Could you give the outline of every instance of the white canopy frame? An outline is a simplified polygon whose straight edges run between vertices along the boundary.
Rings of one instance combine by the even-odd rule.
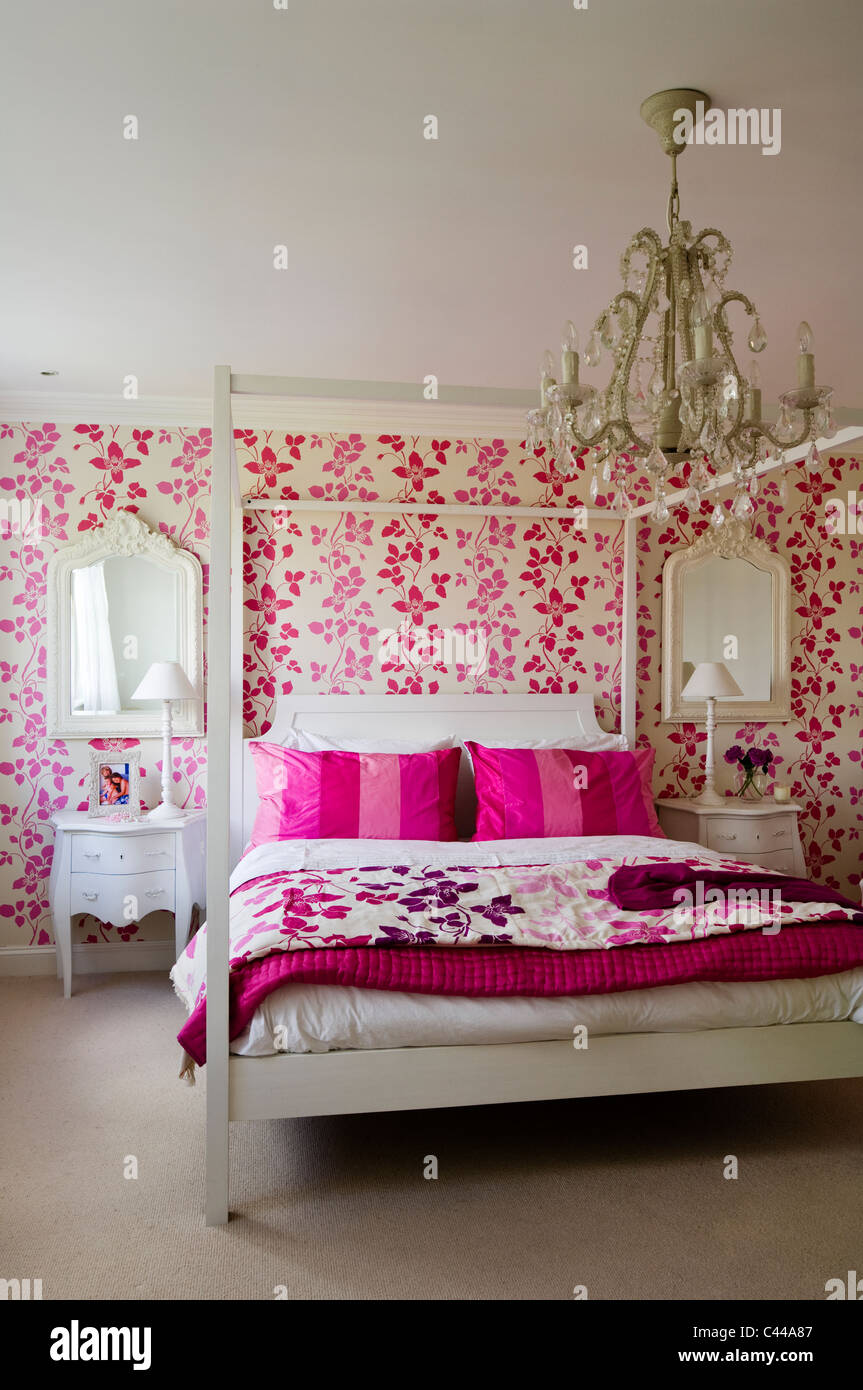
[[[208,831],[206,977],[207,982],[206,1171],[205,1215],[208,1226],[228,1222],[230,1119],[279,1114],[339,1113],[315,1100],[316,1080],[325,1064],[337,1082],[343,1068],[354,1074],[356,1053],[290,1059],[298,1096],[306,1090],[302,1109],[267,1109],[275,1068],[289,1059],[242,1059],[238,1077],[245,1078],[251,1066],[262,1084],[241,1081],[243,1105],[232,1103],[229,1063],[229,877],[241,849],[232,830],[231,797],[243,787],[243,603],[242,524],[244,511],[351,511],[368,513],[563,516],[564,508],[441,505],[242,498],[233,431],[232,401],[235,396],[290,397],[300,395],[296,378],[238,375],[225,365],[215,367],[211,493],[207,692],[207,821]],[[815,1025],[791,1029],[800,1039],[777,1069],[768,1050],[762,1063],[752,1061],[750,1034],[774,1034],[774,1029],[723,1030],[729,1037],[712,1045],[713,1071],[688,1073],[662,1086],[714,1085],[834,1075],[860,1074],[863,1069],[863,1030],[848,1024]],[[636,522],[651,509],[646,503],[625,519],[621,663],[621,733],[634,745],[636,728]],[[636,1085],[629,1070],[632,1047],[627,1037],[612,1037],[597,1058],[597,1078],[586,1080],[582,1095],[658,1088],[648,1080]],[[334,381],[332,396],[387,403],[421,401],[421,387],[402,383],[352,382],[342,391]],[[435,1101],[436,1069],[445,1058],[421,1056],[449,1051],[440,1049],[408,1049],[411,1065],[426,1066],[427,1104],[452,1104],[451,1076],[442,1084],[441,1099]],[[569,1044],[518,1044],[530,1075],[541,1059],[556,1067],[559,1049]],[[641,1036],[633,1040],[644,1057],[662,1057],[664,1034],[651,1041]],[[848,427],[829,442],[831,450],[863,436],[863,427]],[[496,1098],[514,1100],[534,1095],[528,1080]],[[571,1080],[560,1080],[542,1094],[572,1095]],[[747,1075],[738,1075],[737,1054],[742,1046],[749,1056]],[[393,1053],[379,1053],[385,1090]],[[587,509],[588,520],[611,522],[608,510]],[[461,1048],[459,1052],[500,1054],[502,1048]],[[676,491],[666,497],[670,508],[682,504],[685,494]],[[712,483],[715,491],[731,483],[730,473]],[[622,1075],[616,1075],[616,1047],[624,1061]],[[788,464],[806,455],[802,448],[786,456]],[[801,1044],[808,1051],[806,1064],[795,1058]],[[561,1072],[569,1079],[572,1064],[566,1059]],[[384,1102],[370,1108],[393,1108]]]

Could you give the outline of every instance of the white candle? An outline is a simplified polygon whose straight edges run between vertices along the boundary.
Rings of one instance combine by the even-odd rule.
[[[778,803],[786,803],[790,801],[791,797],[791,790],[790,786],[782,784],[775,784],[773,791],[774,800]]]
[[[562,382],[565,384],[577,384],[578,380],[578,354],[570,350],[564,350],[561,357],[562,373]]]
[[[797,366],[798,384],[799,389],[813,389],[815,385],[814,358],[814,335],[808,322],[802,321],[798,329],[798,339],[799,353]]]
[[[815,384],[814,353],[799,353],[797,366],[798,388],[803,389],[814,389]]]
[[[571,320],[564,325],[563,338],[561,346],[561,379],[563,384],[578,384],[578,348],[579,344],[577,331]]]
[[[702,360],[711,357],[713,353],[713,340],[712,327],[708,324],[696,326],[694,333],[695,354],[696,360]]]

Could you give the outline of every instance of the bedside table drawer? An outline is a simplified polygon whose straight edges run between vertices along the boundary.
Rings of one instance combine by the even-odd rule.
[[[110,876],[105,873],[70,873],[70,910],[72,914],[89,913],[101,920],[116,925],[126,921],[137,921],[153,910],[175,911],[175,876],[172,870],[129,875],[124,872]],[[129,899],[134,899],[137,910],[129,914]]]
[[[732,855],[739,853],[762,854],[772,851],[790,849],[793,843],[793,829],[790,820],[785,816],[755,817],[748,820],[738,814],[733,817],[721,818],[711,818],[707,826],[707,844],[709,849]]]
[[[73,873],[82,872],[105,875],[148,873],[156,870],[173,869],[175,865],[175,838],[173,834],[122,835],[111,832],[75,835],[72,842],[71,867]]]

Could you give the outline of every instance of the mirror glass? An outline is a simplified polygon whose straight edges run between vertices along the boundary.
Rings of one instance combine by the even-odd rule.
[[[133,701],[130,697],[154,661],[180,660],[178,624],[179,576],[143,555],[113,555],[88,565],[78,566],[71,571],[69,672],[70,712],[73,718],[161,708],[161,700]]]
[[[772,699],[771,675],[773,651],[773,575],[741,558],[715,555],[684,572],[682,586],[682,659],[681,688],[685,686],[697,663],[723,661],[743,693],[722,703]]]

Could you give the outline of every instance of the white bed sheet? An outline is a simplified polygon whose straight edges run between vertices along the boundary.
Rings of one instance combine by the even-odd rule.
[[[815,979],[733,983],[699,982],[602,995],[555,998],[505,997],[482,999],[380,991],[329,985],[286,985],[262,1002],[248,1028],[230,1044],[232,1053],[247,1056],[268,1055],[278,1051],[303,1052],[571,1039],[575,1025],[583,1023],[594,1036],[628,1032],[685,1032],[718,1028],[849,1020],[863,1024],[863,968]],[[242,858],[231,878],[232,889],[258,876],[281,869],[410,864],[448,866],[546,863],[593,858],[639,860],[653,855],[675,861],[692,855],[720,859],[702,846],[658,837],[614,836],[472,842],[378,841],[360,840],[283,841],[258,847]]]

